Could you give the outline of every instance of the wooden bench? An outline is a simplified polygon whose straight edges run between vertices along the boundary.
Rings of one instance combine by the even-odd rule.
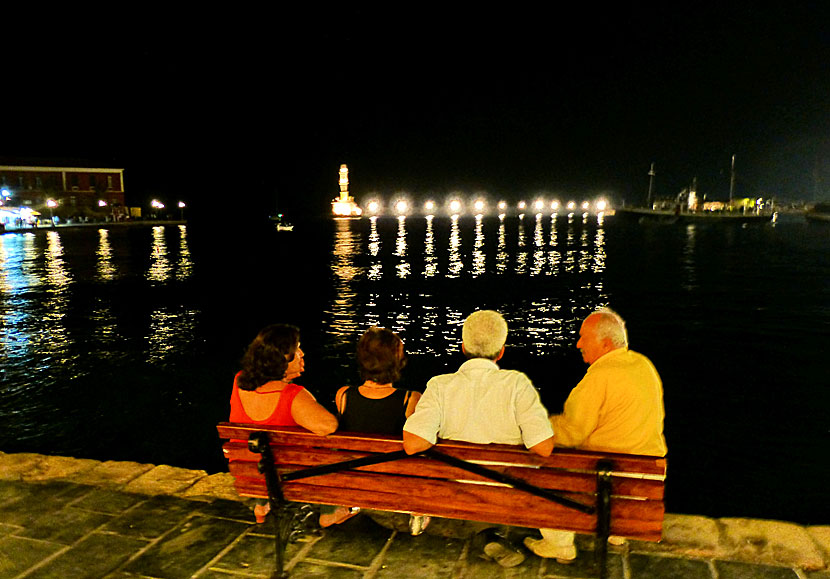
[[[606,575],[607,538],[610,534],[645,541],[660,541],[662,532],[666,462],[664,458],[558,449],[549,457],[540,457],[518,446],[444,441],[423,453],[411,457],[404,453],[400,437],[341,432],[321,437],[301,428],[223,423],[218,424],[219,437],[231,440],[222,446],[240,496],[269,498],[275,516],[277,573],[283,578],[284,548],[297,523],[299,503],[317,503],[402,512],[530,528],[552,528],[597,535],[596,550],[600,578]]]

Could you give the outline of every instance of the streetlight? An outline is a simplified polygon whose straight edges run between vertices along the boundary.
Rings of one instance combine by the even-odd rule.
[[[183,222],[183,210],[186,206],[186,205],[183,201],[179,201],[178,204],[178,206],[180,210],[180,218]]]
[[[54,208],[59,204],[53,199],[47,199],[46,204],[48,208],[49,206],[50,212],[50,220],[53,228],[55,226],[54,217]]]

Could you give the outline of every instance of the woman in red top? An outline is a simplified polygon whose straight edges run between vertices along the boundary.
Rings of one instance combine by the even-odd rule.
[[[301,386],[292,383],[304,370],[304,355],[300,347],[298,327],[282,324],[274,324],[262,329],[248,347],[242,361],[242,370],[235,376],[230,403],[230,422],[271,425],[298,425],[320,435],[326,435],[336,431],[338,424],[336,417],[317,402],[313,395]],[[255,506],[254,511],[258,522],[264,522],[269,506],[267,502]]]

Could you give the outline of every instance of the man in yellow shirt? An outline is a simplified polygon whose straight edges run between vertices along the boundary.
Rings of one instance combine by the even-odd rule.
[[[571,392],[564,405],[564,413],[550,417],[554,432],[554,445],[597,451],[658,456],[666,456],[667,448],[663,433],[664,415],[662,383],[654,365],[644,356],[629,349],[624,320],[610,309],[604,308],[589,315],[581,326],[577,346],[589,368],[585,376]],[[574,533],[541,528],[542,539],[525,538],[525,545],[538,556],[554,558],[563,564],[575,560]]]

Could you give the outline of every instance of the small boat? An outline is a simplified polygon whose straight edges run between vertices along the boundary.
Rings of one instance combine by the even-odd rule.
[[[284,221],[282,212],[278,214],[269,218],[275,225],[277,231],[293,231],[294,225]]]

